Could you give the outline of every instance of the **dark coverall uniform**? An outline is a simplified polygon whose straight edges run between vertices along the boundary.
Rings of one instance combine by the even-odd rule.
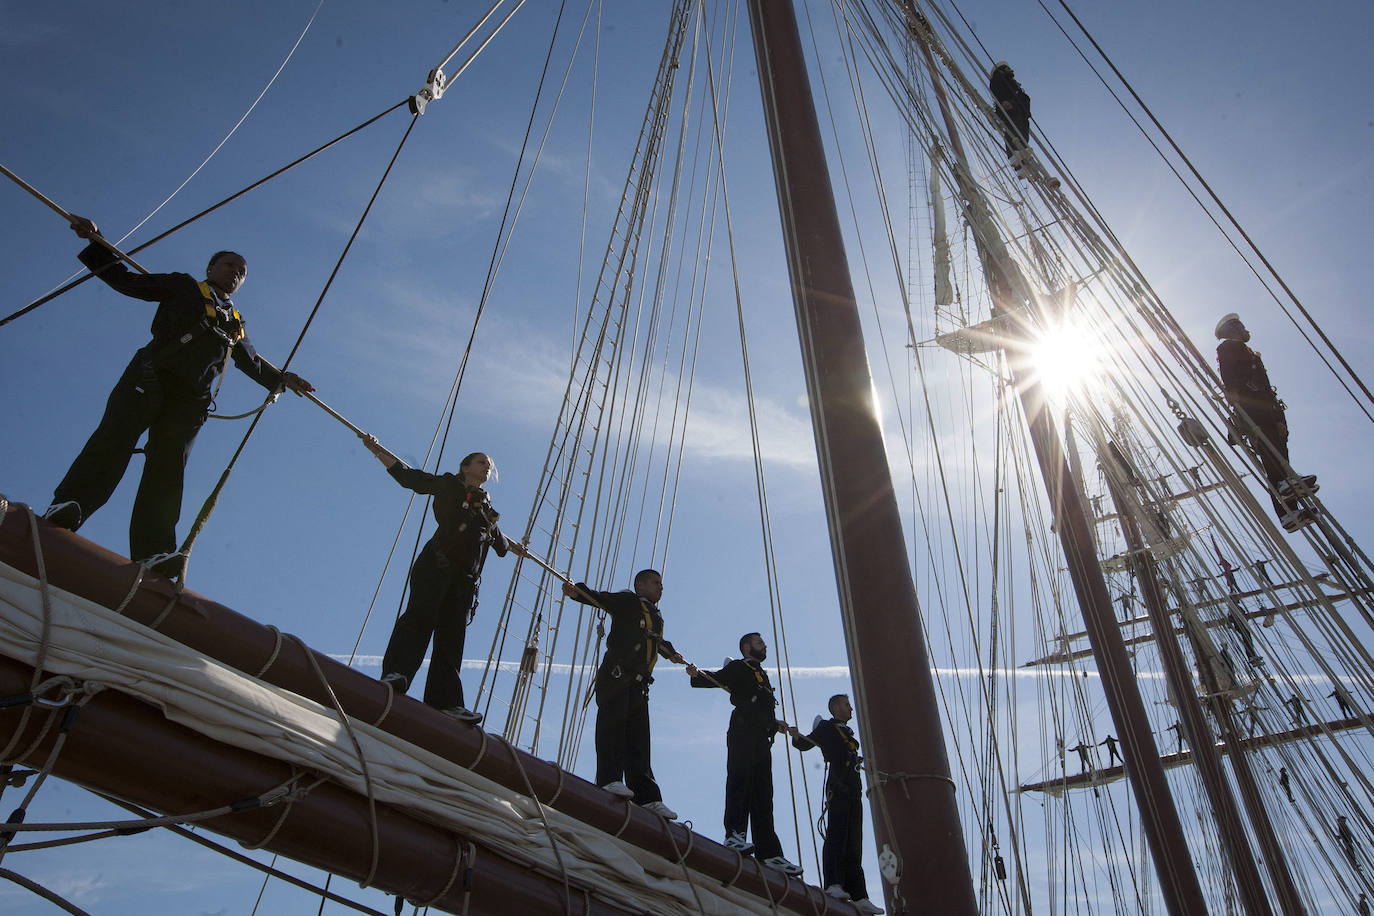
[[[989,88],[996,103],[996,110],[1000,116],[1005,137],[1005,146],[1008,157],[1028,147],[1030,134],[1029,123],[1031,112],[1030,98],[1009,69],[997,69],[991,74]]]
[[[181,509],[185,464],[196,436],[210,409],[214,384],[231,357],[243,372],[268,390],[278,388],[283,374],[256,353],[243,330],[243,321],[226,295],[185,273],[133,274],[107,249],[93,242],[79,254],[80,260],[114,290],[128,296],[159,303],[151,324],[152,340],[137,351],[110,394],[102,420],[54,492],[53,502],[76,501],[85,521],[106,503],[122,478],[143,431],[148,431],[144,468],[132,510],[130,525],[130,556],[137,561],[177,550],[175,529]]]
[[[832,719],[819,722],[809,735],[791,739],[794,747],[802,751],[819,746],[829,767],[826,786],[827,800],[827,824],[822,856],[823,884],[826,888],[837,883],[855,900],[868,899],[862,866],[863,796],[860,775],[859,743],[849,727]]]
[[[1234,409],[1247,415],[1264,439],[1257,439],[1253,430],[1245,422],[1240,423],[1241,430],[1258,456],[1271,488],[1271,497],[1276,513],[1282,518],[1290,508],[1276,496],[1279,483],[1288,478],[1288,429],[1283,408],[1272,386],[1260,354],[1252,350],[1243,342],[1236,340],[1222,340],[1217,347],[1218,365],[1226,399]]]
[[[756,858],[766,859],[782,855],[781,844],[774,826],[772,744],[777,733],[776,704],[774,690],[762,665],[754,659],[736,659],[709,675],[726,687],[733,708],[727,733],[727,771],[725,793],[724,828],[726,832],[744,835],[751,826]],[[718,687],[701,673],[690,679],[693,687]]]
[[[433,648],[423,699],[426,704],[442,710],[465,706],[459,671],[462,662],[467,624],[475,611],[480,576],[489,549],[495,549],[498,556],[505,556],[510,544],[497,525],[498,514],[492,509],[486,490],[466,484],[460,475],[450,473],[435,475],[397,463],[387,470],[398,483],[414,492],[433,496],[432,507],[438,528],[424,546],[411,569],[409,601],[405,612],[398,618],[383,658],[383,674],[401,673],[410,682],[421,665],[426,647],[433,637]]]
[[[643,806],[663,799],[652,772],[648,698],[653,669],[659,656],[670,659],[679,655],[671,643],[663,638],[664,621],[657,606],[631,590],[616,592],[595,591],[585,583],[576,583],[580,592],[591,596],[591,600],[578,596],[573,599],[605,609],[612,625],[606,639],[606,652],[595,677],[595,696],[598,708],[595,732],[597,760],[596,784],[602,786],[621,781],[634,793],[633,802]]]

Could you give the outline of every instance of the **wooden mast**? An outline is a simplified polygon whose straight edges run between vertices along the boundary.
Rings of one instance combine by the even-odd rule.
[[[1262,879],[1223,770],[1210,727],[1199,705],[1183,654],[1173,631],[1165,600],[1159,588],[1156,562],[1145,543],[1120,480],[1131,475],[1131,469],[1118,461],[1116,468],[1108,468],[1105,477],[1127,546],[1135,560],[1135,573],[1152,626],[1157,635],[1156,643],[1182,727],[1194,752],[1195,763],[1213,812],[1218,821],[1221,845],[1235,876],[1242,904],[1248,914],[1272,914]],[[1287,869],[1281,863],[1270,865],[1277,886],[1283,887]],[[1207,664],[1197,652],[1195,642],[1195,652],[1201,665]],[[1284,912],[1290,916],[1294,913],[1285,906]]]
[[[857,308],[792,3],[781,0],[750,0],[749,9],[825,502],[858,718],[865,743],[865,767],[889,913],[920,912],[956,916],[978,912],[943,736],[930,662],[920,625],[920,614],[877,412]]]
[[[1087,514],[1071,474],[1041,387],[1034,371],[1028,331],[1007,328],[1002,341],[1013,387],[1019,399],[1045,485],[1070,576],[1101,675],[1105,697],[1123,746],[1125,767],[1135,795],[1143,829],[1155,863],[1165,904],[1170,914],[1206,914],[1206,904],[1125,648],[1117,627],[1103,573],[1096,558]],[[971,177],[955,120],[951,114],[928,38],[929,24],[907,0],[901,3],[910,32],[923,54],[954,153],[953,171],[963,197],[993,304],[993,317],[1016,313],[1023,305],[1039,320],[1038,306],[992,225],[983,193]]]

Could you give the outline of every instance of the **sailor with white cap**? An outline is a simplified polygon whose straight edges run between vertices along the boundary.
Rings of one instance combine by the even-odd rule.
[[[1214,334],[1221,341],[1217,349],[1218,366],[1226,399],[1238,415],[1236,426],[1258,457],[1272,489],[1271,497],[1280,521],[1286,531],[1295,531],[1314,521],[1311,512],[1299,505],[1296,498],[1315,493],[1318,488],[1315,475],[1299,476],[1293,473],[1288,461],[1288,427],[1285,416],[1286,407],[1275,392],[1260,354],[1247,346],[1251,335],[1236,312],[1221,317]]]

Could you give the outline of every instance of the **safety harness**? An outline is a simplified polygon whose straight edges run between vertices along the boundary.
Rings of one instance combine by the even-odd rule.
[[[227,315],[219,308],[219,301],[206,281],[198,281],[197,286],[203,298],[204,314],[194,327],[153,354],[152,361],[153,366],[162,366],[171,355],[208,333],[213,333],[227,344],[224,359],[219,369],[217,382],[211,400],[217,395],[236,344],[245,337],[243,321],[240,314],[230,301],[225,301],[228,311]]]

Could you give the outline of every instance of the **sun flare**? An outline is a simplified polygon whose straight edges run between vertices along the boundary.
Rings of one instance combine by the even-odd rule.
[[[1098,342],[1084,329],[1071,321],[1050,328],[1040,335],[1033,348],[1033,361],[1034,369],[1049,398],[1058,401],[1064,400],[1070,393],[1079,392],[1091,381],[1101,368]]]

